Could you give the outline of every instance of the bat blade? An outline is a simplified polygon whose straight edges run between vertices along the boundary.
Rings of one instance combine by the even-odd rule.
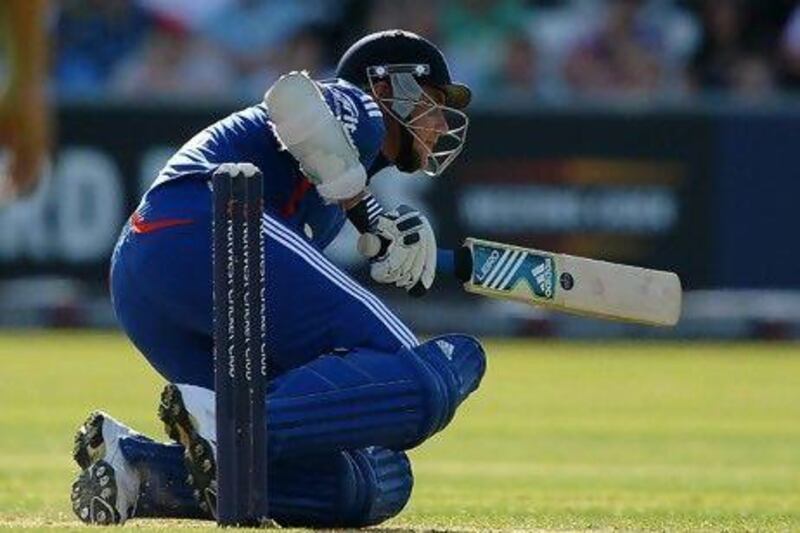
[[[674,326],[678,321],[681,309],[682,291],[679,277],[674,273],[525,248],[516,246],[470,238],[464,241],[472,256],[471,278],[464,283],[465,291],[497,298],[510,299],[578,314],[662,326]]]

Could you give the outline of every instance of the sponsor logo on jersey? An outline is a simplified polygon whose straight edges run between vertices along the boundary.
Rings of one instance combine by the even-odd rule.
[[[349,95],[335,87],[329,87],[333,100],[334,107],[333,112],[337,119],[342,123],[345,130],[351,137],[358,127],[359,117],[359,110],[355,102],[351,99]]]
[[[382,118],[383,116],[379,106],[371,96],[365,93],[366,94],[362,94],[360,98],[369,117]]]

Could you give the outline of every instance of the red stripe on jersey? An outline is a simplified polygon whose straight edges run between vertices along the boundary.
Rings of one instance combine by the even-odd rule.
[[[149,222],[145,220],[139,212],[134,212],[131,216],[131,228],[134,233],[141,234],[151,233],[166,228],[191,224],[195,221],[189,219],[163,219]]]
[[[288,201],[281,207],[280,212],[283,217],[290,217],[296,213],[299,204],[307,192],[312,188],[312,183],[305,178],[302,178],[295,187]]]

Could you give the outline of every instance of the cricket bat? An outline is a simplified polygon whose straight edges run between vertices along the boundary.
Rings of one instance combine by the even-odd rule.
[[[675,273],[643,268],[476,239],[467,238],[462,249],[454,252],[451,260],[440,251],[439,256],[439,270],[451,270],[463,283],[464,289],[468,292],[496,298],[515,300],[571,313],[659,326],[673,326],[678,322],[681,309],[682,291],[680,279]]]
[[[454,275],[468,292],[495,298],[513,300],[566,312],[600,318],[633,322],[657,326],[674,326],[678,322],[681,310],[682,292],[680,279],[675,273],[538,250],[468,237],[460,249],[453,251],[440,249],[437,254],[437,272]],[[371,234],[363,234],[359,241],[359,250],[367,257],[380,257],[390,244]],[[417,297],[426,291],[419,285],[412,288],[409,293]]]

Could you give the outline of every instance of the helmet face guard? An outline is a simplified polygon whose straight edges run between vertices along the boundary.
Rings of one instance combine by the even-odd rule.
[[[420,169],[429,176],[439,176],[452,162],[464,148],[469,121],[468,116],[461,110],[437,103],[431,96],[424,91],[418,79],[424,80],[430,73],[430,67],[425,64],[393,64],[367,67],[367,76],[370,89],[385,111],[389,113],[412,138],[416,140],[426,153]],[[375,90],[375,84],[381,81],[388,81],[392,89],[392,96],[379,98]],[[440,115],[440,120],[433,121],[444,125],[440,127],[424,126],[425,118],[436,114]],[[434,134],[437,139],[433,147],[428,146],[424,139]]]

